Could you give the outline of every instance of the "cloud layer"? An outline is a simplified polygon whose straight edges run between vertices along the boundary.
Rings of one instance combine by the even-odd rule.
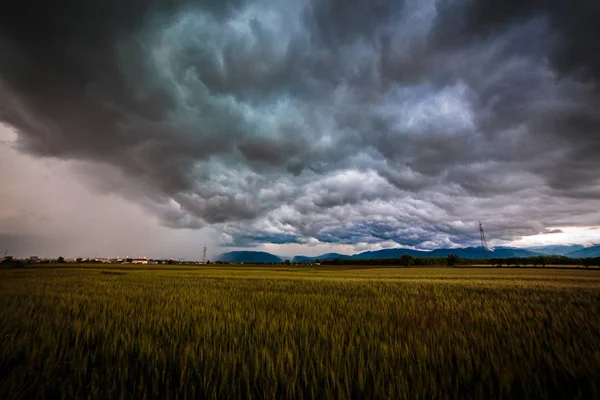
[[[23,0],[14,12],[0,15],[0,119],[17,130],[19,149],[35,156],[84,161],[78,175],[98,190],[117,193],[156,215],[165,226],[176,228],[215,227],[223,245],[240,247],[269,243],[397,244],[425,248],[475,244],[478,220],[482,220],[497,242],[545,232],[546,226],[599,225],[600,175],[600,96],[598,82],[600,78],[600,5],[590,0],[569,7],[558,1],[472,1],[293,1],[132,1],[125,4],[111,0],[103,2],[68,1],[33,7]]]

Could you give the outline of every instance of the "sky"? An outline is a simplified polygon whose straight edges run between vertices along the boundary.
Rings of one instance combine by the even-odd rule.
[[[557,0],[348,0],[115,1],[58,1],[32,5],[23,0],[0,16],[0,245],[17,256],[142,256],[199,259],[206,244],[210,258],[223,251],[239,249],[269,251],[280,255],[342,253],[397,247],[425,249],[479,245],[478,221],[482,221],[491,245],[600,244],[600,23],[600,2],[581,0],[575,4]]]

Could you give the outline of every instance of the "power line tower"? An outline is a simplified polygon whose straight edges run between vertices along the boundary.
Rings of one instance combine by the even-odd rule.
[[[202,262],[201,260],[202,265],[207,263],[207,249],[205,245],[203,248]]]
[[[480,236],[481,246],[484,250],[488,252],[491,251],[487,243],[481,221],[479,221],[479,226]]]

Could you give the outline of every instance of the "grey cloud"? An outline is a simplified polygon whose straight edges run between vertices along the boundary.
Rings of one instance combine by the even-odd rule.
[[[47,238],[39,235],[29,234],[23,234],[4,232],[0,232],[0,244],[1,242],[3,247],[1,250],[0,257],[4,257],[5,251],[8,256],[39,256],[45,254],[54,254],[58,241],[56,240],[48,241]],[[30,254],[26,253],[28,252],[33,252]]]
[[[196,229],[211,224],[223,232],[227,244],[249,246],[261,243],[301,243],[311,238],[333,243],[375,243],[385,241],[414,246],[470,244],[477,240],[474,220],[488,220],[495,239],[506,240],[543,231],[539,219],[562,221],[595,212],[590,202],[600,197],[598,113],[600,66],[597,45],[599,8],[591,0],[565,9],[560,1],[389,1],[340,3],[335,1],[265,1],[189,2],[65,2],[35,9],[22,2],[14,13],[0,16],[0,99],[0,119],[18,130],[21,149],[35,155],[83,161],[81,176],[97,189],[117,193],[151,211],[165,226]]]
[[[403,10],[403,2],[383,0],[368,2],[357,0],[345,2],[331,1],[315,2],[305,11],[305,20],[307,27],[311,31],[311,35],[314,39],[322,42],[331,47],[337,47],[343,44],[350,43],[360,39],[369,41],[375,39],[382,28],[386,28],[389,21]]]

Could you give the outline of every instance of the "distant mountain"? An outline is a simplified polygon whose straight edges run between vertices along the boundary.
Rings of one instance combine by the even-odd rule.
[[[323,260],[344,259],[348,259],[352,258],[352,256],[336,253],[328,253],[313,257],[307,256],[295,256],[292,261],[296,263],[311,263],[317,260]]]
[[[600,256],[600,245],[586,248],[579,245],[563,246],[558,245],[554,246],[542,246],[531,248],[497,247],[490,251],[486,251],[481,247],[437,249],[431,251],[417,250],[402,248],[387,249],[375,251],[368,251],[352,255],[348,255],[336,253],[328,253],[317,256],[293,256],[292,263],[312,263],[317,260],[350,259],[362,260],[369,259],[393,259],[408,255],[417,258],[435,257],[442,258],[454,253],[462,258],[471,259],[505,258],[520,257],[530,257],[542,254],[551,255],[564,255],[579,258]],[[228,262],[261,263],[278,263],[284,260],[280,257],[266,252],[250,251],[234,251],[219,255],[218,261]]]
[[[313,257],[303,256],[294,256],[292,260],[293,263],[310,263],[314,262],[315,259]]]
[[[568,257],[575,258],[597,257],[600,257],[600,245],[596,245],[589,247],[585,247],[581,249],[567,254]]]
[[[400,258],[403,254],[408,254],[414,257],[427,257],[431,256],[429,252],[418,251],[416,250],[397,248],[399,249],[387,249],[376,251],[369,251],[352,255],[348,255],[336,253],[328,253],[313,257],[299,256],[294,257],[293,262],[303,263],[314,262],[317,260],[352,259],[379,259]]]
[[[547,255],[560,255],[567,256],[568,254],[585,248],[584,246],[580,245],[550,245],[546,246],[540,246],[530,247],[526,249],[532,251],[542,254]]]
[[[281,258],[272,254],[266,252],[252,251],[234,251],[230,252],[224,253],[218,257],[218,261],[229,262],[259,263],[278,263],[283,262]]]
[[[524,249],[508,247],[499,247],[489,252],[480,247],[472,247],[469,248],[437,249],[430,251],[417,250],[402,248],[387,249],[375,251],[368,251],[352,255],[346,255],[335,253],[329,253],[313,257],[298,256],[294,257],[293,262],[300,263],[309,263],[318,260],[347,259],[365,260],[366,259],[390,259],[399,258],[406,254],[416,258],[437,257],[442,258],[451,254],[455,254],[462,258],[473,259],[498,258],[523,257],[527,257],[539,255],[539,253]]]
[[[423,251],[399,248],[364,252],[350,257],[353,259],[366,259],[399,258],[403,255],[408,255],[419,258],[430,257],[445,257],[451,254],[455,254],[462,258],[473,259],[496,258],[521,257],[526,257],[538,255],[538,253],[523,249],[504,247],[498,247],[491,251],[486,251],[481,247],[473,247],[469,248],[436,249],[431,251]]]
[[[486,253],[482,248],[470,248],[472,249],[476,249],[472,256],[466,255],[460,257],[467,258],[471,258],[475,259],[480,258],[499,258],[522,257],[528,257],[537,256],[541,254],[527,249],[508,247],[495,247],[490,253]]]
[[[409,255],[415,257],[432,257],[431,252],[423,251],[401,248],[396,248],[394,249],[386,249],[374,251],[368,251],[353,255],[350,259],[384,259],[399,258],[403,255]]]

